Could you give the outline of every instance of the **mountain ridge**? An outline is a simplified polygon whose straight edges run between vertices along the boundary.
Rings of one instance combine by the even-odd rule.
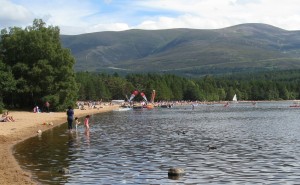
[[[138,30],[138,29],[115,32],[111,31],[91,33],[71,36],[61,35],[61,41],[63,46],[70,49],[76,60],[75,70],[80,71],[107,72],[130,73],[143,73],[148,72],[165,73],[165,72],[178,74],[186,76],[198,76],[208,74],[217,74],[232,73],[244,71],[251,71],[280,70],[300,68],[300,31],[289,31],[266,24],[251,23],[247,23],[219,29],[190,29],[184,28],[160,30]]]

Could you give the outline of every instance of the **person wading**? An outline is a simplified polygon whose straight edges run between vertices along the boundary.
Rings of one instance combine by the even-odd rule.
[[[74,111],[72,107],[70,106],[69,106],[67,111],[67,115],[68,127],[69,131],[72,131],[72,126],[74,118]]]

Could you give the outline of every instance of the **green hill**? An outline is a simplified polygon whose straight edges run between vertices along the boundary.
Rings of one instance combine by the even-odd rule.
[[[64,47],[70,48],[76,59],[75,70],[80,71],[110,72],[127,73],[131,73],[135,72],[140,73],[150,72],[165,73],[165,72],[189,76],[198,76],[208,74],[219,74],[241,72],[295,69],[300,69],[300,31],[287,31],[279,28],[264,24],[242,24],[236,26],[220,29],[205,30],[193,29],[146,30],[132,30],[117,32],[101,32],[70,36],[62,35],[61,40]]]

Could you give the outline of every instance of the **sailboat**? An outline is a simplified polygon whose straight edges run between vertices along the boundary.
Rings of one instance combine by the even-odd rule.
[[[237,103],[238,102],[237,99],[237,95],[235,94],[232,100],[234,102],[232,103]]]

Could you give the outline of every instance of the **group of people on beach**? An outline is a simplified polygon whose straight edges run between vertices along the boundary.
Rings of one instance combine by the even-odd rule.
[[[44,105],[44,112],[49,113],[50,113],[50,104],[47,100]],[[34,105],[33,112],[36,113],[40,113],[43,111],[39,108],[40,107],[36,105],[35,107]]]
[[[80,123],[78,117],[75,117],[75,119],[74,118],[74,111],[72,107],[70,106],[69,106],[67,111],[67,115],[68,129],[70,131],[72,131],[73,127],[73,121],[75,120],[75,126],[76,131],[78,127],[78,126]],[[85,117],[84,124],[86,131],[88,131],[90,127],[89,126],[89,121],[90,115],[88,115]]]

